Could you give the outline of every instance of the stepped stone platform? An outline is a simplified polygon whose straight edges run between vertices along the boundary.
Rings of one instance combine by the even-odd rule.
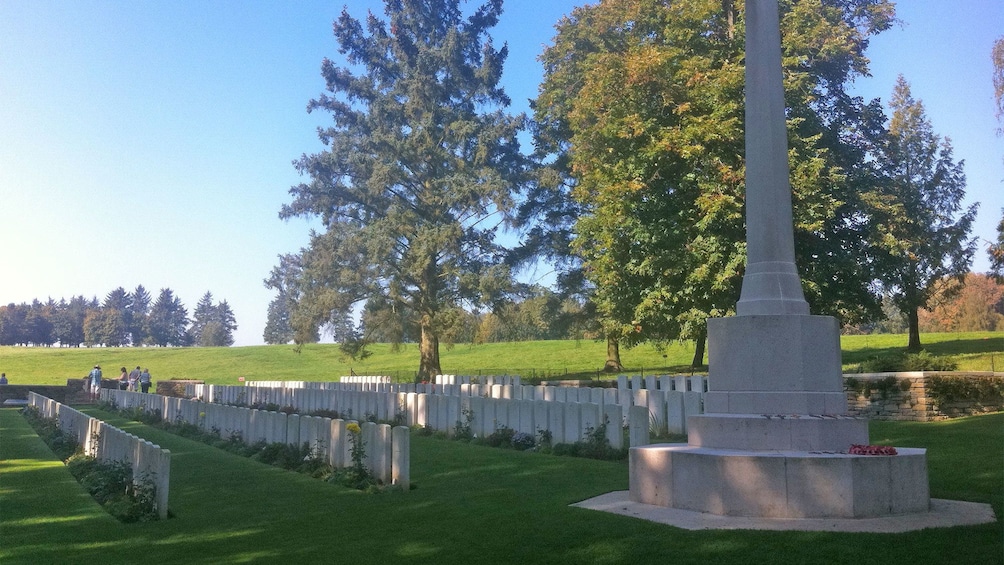
[[[630,499],[635,502],[727,516],[778,518],[862,518],[929,511],[929,496],[925,449],[901,448],[896,456],[873,456],[828,452],[779,451],[754,451],[705,448],[686,444],[656,444],[630,450]]]
[[[995,522],[995,517],[991,505],[987,504],[937,499],[931,499],[928,512],[893,515],[870,518],[808,518],[802,519],[726,516],[646,504],[630,500],[629,491],[616,491],[573,504],[570,506],[627,516],[690,530],[733,530],[738,529],[784,531],[807,531],[885,533],[901,533],[931,528],[975,525]]]

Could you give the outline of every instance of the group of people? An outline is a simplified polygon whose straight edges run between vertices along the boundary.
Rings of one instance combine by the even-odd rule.
[[[137,391],[144,393],[148,393],[151,385],[151,376],[148,369],[138,366],[129,373],[126,367],[122,367],[119,379],[117,381],[117,385],[120,390]],[[100,365],[95,365],[88,375],[84,379],[84,390],[88,391],[96,398],[101,388],[102,373]]]

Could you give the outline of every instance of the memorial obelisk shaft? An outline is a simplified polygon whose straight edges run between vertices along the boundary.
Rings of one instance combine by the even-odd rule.
[[[787,148],[787,138],[778,11],[776,1],[749,1],[746,5],[746,57],[745,76],[747,265],[736,315],[781,314],[809,314],[809,307],[804,298],[795,264],[792,209]]]
[[[705,400],[705,413],[764,415],[773,414],[844,415],[847,409],[842,380],[838,322],[832,317],[810,315],[795,263],[792,200],[789,173],[778,0],[747,0],[745,4],[746,42],[745,79],[745,111],[747,264],[735,317],[708,320],[709,390]],[[862,440],[862,425],[845,421],[846,433],[828,434],[810,443],[813,449],[846,449],[850,440]],[[701,429],[699,441],[704,445],[733,446],[715,431]],[[787,448],[781,433],[771,445],[780,449]]]

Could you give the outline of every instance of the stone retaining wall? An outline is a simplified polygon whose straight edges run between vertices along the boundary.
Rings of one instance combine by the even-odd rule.
[[[27,402],[29,397],[29,393],[34,392],[40,395],[61,403],[67,402],[67,394],[72,390],[69,383],[65,385],[18,385],[12,384],[4,385],[0,385],[0,406],[8,400],[15,401]],[[78,390],[82,386],[77,378],[78,385],[77,385]]]
[[[156,381],[154,390],[156,394],[166,396],[181,397],[185,397],[185,386],[191,384],[203,384],[204,380],[173,380],[161,381]]]
[[[871,419],[888,420],[927,421],[947,419],[1004,410],[1004,396],[997,394],[976,395],[976,384],[983,390],[1004,390],[1004,372],[901,372],[895,373],[850,374],[844,376],[850,414]],[[945,390],[947,381],[971,386],[953,386],[959,393],[946,396],[939,392]]]

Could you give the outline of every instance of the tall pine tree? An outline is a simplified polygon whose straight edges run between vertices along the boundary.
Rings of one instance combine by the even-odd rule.
[[[497,23],[503,1],[488,0],[465,17],[458,0],[385,1],[386,21],[370,13],[364,25],[344,11],[333,26],[345,67],[325,58],[321,68],[329,92],[310,102],[307,109],[329,111],[335,123],[319,132],[327,150],[299,158],[296,169],[311,180],[290,189],[294,201],[282,209],[281,216],[317,216],[324,225],[323,233],[313,233],[309,246],[302,254],[303,269],[292,317],[294,326],[315,326],[344,319],[355,303],[377,296],[413,313],[420,335],[419,375],[426,379],[440,372],[439,342],[448,324],[458,317],[449,315],[466,301],[477,301],[483,293],[505,287],[510,273],[500,265],[502,254],[495,237],[513,206],[513,192],[525,184],[526,164],[516,136],[524,127],[525,118],[504,113],[510,101],[499,84],[508,49],[495,48],[487,32]]]
[[[147,339],[149,344],[163,347],[168,346],[185,346],[190,344],[188,329],[189,322],[187,309],[169,288],[165,288],[160,291],[157,299],[151,307],[148,326],[149,332]]]
[[[969,236],[977,208],[976,203],[963,210],[966,182],[962,162],[954,161],[950,140],[935,134],[921,101],[913,98],[909,85],[901,75],[897,81],[889,105],[892,115],[888,129],[888,138],[878,157],[884,179],[881,189],[874,195],[872,223],[875,229],[874,246],[877,251],[881,283],[908,320],[908,351],[920,351],[922,347],[919,331],[918,310],[925,307],[947,278],[962,281],[969,270],[977,241]]]

